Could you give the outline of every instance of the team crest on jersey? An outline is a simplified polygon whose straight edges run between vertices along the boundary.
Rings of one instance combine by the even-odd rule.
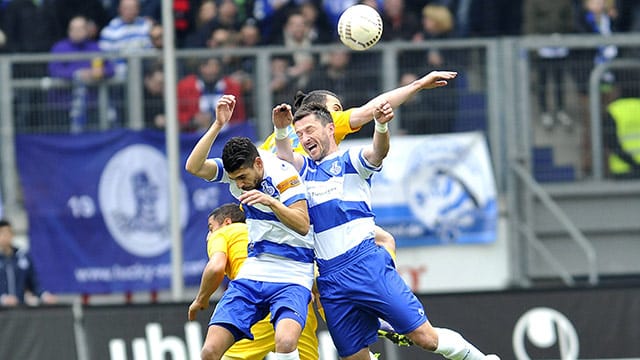
[[[342,172],[342,168],[339,162],[340,161],[336,161],[334,162],[333,162],[329,170],[330,173],[334,175],[337,175],[341,173]]]
[[[268,179],[264,179],[261,184],[262,190],[265,193],[271,196],[274,196],[276,193],[276,189],[271,183]]]
[[[147,257],[157,256],[169,250],[171,244],[169,230],[170,204],[167,178],[168,168],[166,158],[160,151],[148,145],[137,144],[126,147],[115,153],[107,163],[101,175],[98,187],[99,205],[107,228],[114,239],[124,250],[136,256]],[[180,210],[180,222],[182,228],[186,224],[188,205],[185,196],[187,192],[185,185],[181,183]]]

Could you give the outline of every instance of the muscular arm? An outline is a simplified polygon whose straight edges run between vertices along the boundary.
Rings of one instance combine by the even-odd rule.
[[[212,146],[224,125],[229,122],[235,106],[236,100],[233,95],[223,95],[218,102],[216,106],[216,119],[206,132],[199,140],[188,157],[185,166],[186,170],[190,173],[203,179],[210,180],[214,178],[217,174],[218,168],[214,160],[207,159],[210,150]]]
[[[390,140],[389,131],[381,132],[376,129],[374,132],[372,145],[363,150],[363,157],[372,165],[377,167],[381,165],[383,160],[387,155],[390,147]],[[373,111],[376,117],[376,121],[381,124],[386,124],[393,119],[394,116],[393,109],[387,101]]]
[[[216,163],[213,159],[208,159],[209,152],[214,142],[223,127],[216,121],[211,126],[199,140],[192,150],[186,161],[185,167],[188,172],[194,175],[207,180],[213,179],[217,174],[218,168]]]
[[[281,139],[279,139],[275,135],[276,154],[279,158],[292,164],[297,171],[301,170],[303,163],[303,159],[301,155],[293,151],[291,141],[288,136]],[[275,107],[272,112],[272,120],[276,129],[283,129],[282,131],[287,130],[288,126],[291,126],[291,122],[293,117],[290,106],[286,104],[282,104]]]
[[[369,122],[373,119],[373,112],[382,101],[388,101],[391,105],[391,107],[396,108],[413,97],[418,92],[422,90],[446,86],[449,80],[453,79],[457,76],[457,72],[445,71],[433,71],[428,74],[404,86],[388,91],[377,96],[362,106],[354,109],[349,120],[351,128],[354,129],[361,127]]]
[[[237,197],[243,204],[252,205],[261,204],[267,206],[269,206],[279,220],[284,224],[301,235],[305,235],[309,232],[310,222],[306,200],[300,200],[288,206],[285,205],[277,199],[262,192],[257,190],[250,190]]]
[[[227,261],[227,255],[223,252],[215,252],[207,264],[203,272],[198,293],[189,308],[188,316],[189,320],[195,320],[197,311],[206,309],[209,305],[209,301],[214,292],[218,289],[223,280]]]

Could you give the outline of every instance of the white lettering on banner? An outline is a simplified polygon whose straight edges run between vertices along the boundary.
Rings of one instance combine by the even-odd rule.
[[[196,322],[188,322],[184,324],[185,340],[175,336],[169,336],[163,337],[162,326],[157,323],[148,323],[145,327],[145,332],[146,338],[136,338],[132,340],[132,348],[133,360],[161,360],[165,359],[167,354],[171,355],[170,359],[177,360],[196,360],[200,358],[200,352],[203,344],[202,331],[200,324]],[[126,342],[122,339],[111,339],[109,342],[110,360],[127,360],[126,347]]]
[[[110,267],[98,267],[76,268],[74,274],[77,282],[82,283],[113,281],[141,281],[150,282],[156,279],[170,278],[171,274],[171,264],[157,264],[151,265],[135,264],[127,266],[117,264]],[[207,261],[204,259],[193,261],[188,261],[183,264],[183,270],[184,276],[196,276],[200,275],[205,266]]]
[[[67,206],[69,207],[74,218],[93,218],[96,212],[96,208],[95,203],[91,197],[87,195],[74,195],[69,198],[67,202]]]
[[[539,348],[550,348],[557,345],[560,352],[560,359],[567,360],[577,360],[579,353],[579,341],[577,333],[571,322],[561,313],[554,309],[543,307],[539,307],[530,310],[523,314],[517,322],[513,331],[512,340],[514,352],[518,360],[531,360],[526,349],[526,344],[527,340],[533,345]]]
[[[220,203],[219,199],[220,195],[220,189],[217,187],[210,186],[205,188],[199,188],[195,190],[192,195],[192,201],[195,209],[199,211],[209,210],[214,208]]]

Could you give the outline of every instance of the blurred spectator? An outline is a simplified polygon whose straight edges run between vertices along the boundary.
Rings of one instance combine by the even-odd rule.
[[[406,102],[400,110],[400,123],[403,130],[411,134],[422,134],[445,133],[453,131],[458,114],[459,91],[456,84],[454,83],[427,94],[422,92]],[[446,68],[455,70],[462,73],[467,54],[464,50],[429,48],[425,51],[408,51],[403,53],[400,65],[401,73],[400,86],[406,85],[417,79],[420,73]],[[430,4],[424,7],[422,11],[422,29],[413,35],[412,41],[417,43],[424,42],[428,43],[432,40],[445,40],[453,37],[455,28],[453,15],[447,6]]]
[[[299,5],[299,10],[306,22],[310,30],[310,37],[314,43],[320,43],[322,44],[331,42],[337,40],[337,32],[336,28],[332,27],[325,13],[320,9],[315,1],[308,0]]]
[[[320,67],[314,69],[307,87],[306,92],[318,89],[331,89],[331,91],[342,95],[343,104],[348,107],[366,103],[369,98],[365,91],[354,91],[353,86],[355,84],[366,83],[357,76],[358,72],[350,66],[351,54],[349,50],[343,47],[336,47],[327,54]]]
[[[235,96],[237,101],[235,109],[230,121],[230,124],[246,121],[246,114],[241,84],[231,77],[224,74],[220,58],[208,58],[200,62],[197,74],[189,75],[179,81],[177,90],[178,104],[178,117],[182,131],[194,131],[201,128],[208,128],[215,115],[215,107],[218,100],[223,94],[230,94]]]
[[[50,91],[50,97],[53,113],[70,125],[71,132],[80,132],[87,126],[91,112],[93,120],[97,123],[97,115],[96,110],[97,106],[95,88],[89,87],[106,78],[113,75],[113,68],[110,62],[98,57],[93,59],[65,60],[53,61],[49,63],[49,73],[51,77],[67,80],[72,84],[71,89],[54,89]],[[88,22],[84,16],[76,16],[68,23],[68,37],[56,43],[50,51],[54,54],[83,53],[96,53],[101,51],[96,42],[89,39]]]
[[[575,62],[571,69],[578,89],[582,111],[581,122],[582,127],[581,140],[582,170],[583,174],[590,174],[592,161],[591,146],[591,135],[589,107],[589,79],[591,71],[595,66],[613,59],[617,56],[618,50],[616,46],[610,45],[604,45],[594,49],[578,49],[572,51],[571,56]],[[609,36],[615,29],[610,13],[616,13],[612,8],[607,8],[607,0],[583,0],[582,7],[577,18],[576,28],[578,33],[591,34],[599,34],[603,36]],[[604,73],[601,79],[600,93],[603,103],[610,103],[614,79],[614,73],[609,71]]]
[[[203,0],[198,8],[194,22],[195,22],[194,26],[190,32],[185,38],[184,47],[189,48],[205,47],[207,37],[210,35],[211,31],[210,23],[214,21],[217,16],[217,5],[215,0]]]
[[[144,116],[145,128],[152,128],[163,129],[166,125],[164,102],[164,72],[162,63],[157,62],[148,68],[144,76],[144,90],[143,94],[144,110]]]
[[[569,49],[565,47],[543,47],[538,50],[534,62],[537,74],[537,98],[540,111],[541,124],[546,128],[551,128],[556,121],[565,126],[572,126],[572,121],[565,108],[564,87],[567,75],[566,66],[569,53]],[[562,0],[548,1],[526,0],[524,8],[524,24],[523,33],[527,35],[551,35],[572,33],[574,29],[573,23],[567,19],[575,19],[573,0]],[[547,91],[547,87],[552,87],[555,110],[555,116],[552,111]]]
[[[27,299],[24,293],[28,293],[38,298],[41,303],[46,304],[53,304],[57,302],[56,297],[50,293],[41,289],[37,273],[30,255],[26,250],[19,249],[13,245],[13,238],[14,234],[11,224],[5,220],[0,220],[0,305],[4,307],[16,306],[25,304]]]
[[[118,9],[119,16],[111,20],[107,26],[101,30],[99,44],[100,48],[104,51],[114,52],[122,54],[153,48],[150,35],[152,23],[149,19],[139,16],[139,4],[138,0],[121,0]],[[123,59],[116,62],[116,73],[118,77],[124,79],[126,74],[126,60]]]
[[[163,43],[163,28],[161,24],[160,24],[155,23],[151,28],[149,34],[151,41],[153,47],[157,49],[162,49],[164,44]]]
[[[93,21],[95,25],[95,31],[104,27],[111,18],[109,13],[105,9],[102,3],[102,0],[54,0],[55,13],[53,15],[56,22],[56,27],[58,31],[56,34],[56,40],[60,40],[66,36],[68,25],[73,18],[77,16],[82,16]],[[91,36],[89,37],[95,40],[95,37]]]
[[[299,89],[291,79],[288,72],[290,61],[288,57],[282,56],[276,56],[271,59],[270,66],[270,74],[271,76],[269,88],[273,96],[273,106],[284,103],[289,103],[291,98],[291,94]]]
[[[57,35],[61,34],[61,30],[57,28],[57,24],[54,19],[55,9],[55,4],[53,0],[31,1],[33,0],[12,0],[6,6],[3,12],[3,19],[0,19],[1,26],[6,36],[6,48],[7,52],[16,53],[25,53],[48,52],[55,41],[58,40]],[[38,74],[29,74],[29,76],[35,76]]]
[[[608,153],[608,157],[609,173],[616,179],[625,179],[640,178],[640,94],[638,82],[630,82],[623,86],[621,97],[615,100],[608,105],[603,126],[604,140],[605,147]]]
[[[313,56],[309,50],[313,43],[311,36],[311,30],[301,13],[297,12],[293,12],[289,16],[279,39],[277,39],[276,44],[284,46],[294,51],[287,70],[287,74],[291,81],[295,81],[298,89],[305,88],[310,74],[313,69],[315,62]]]
[[[264,43],[271,44],[275,42],[283,28],[289,13],[295,10],[296,6],[294,0],[254,0],[251,16],[258,21],[258,25],[263,38]]]
[[[233,31],[238,31],[240,28],[242,23],[239,18],[238,13],[238,5],[232,0],[218,0],[218,8],[217,15],[213,23],[212,29],[222,28],[227,29]]]
[[[381,14],[383,22],[383,31],[381,41],[403,40],[408,41],[420,28],[419,22],[414,13],[405,11],[405,4],[404,0],[384,0],[383,9]]]

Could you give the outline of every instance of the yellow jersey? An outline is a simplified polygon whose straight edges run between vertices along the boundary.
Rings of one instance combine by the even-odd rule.
[[[248,235],[248,229],[246,223],[234,223],[221,227],[207,236],[207,251],[209,258],[216,252],[224,252],[227,256],[227,262],[224,273],[232,280],[236,277],[240,268],[247,257]],[[222,360],[262,360],[271,352],[275,351],[274,327],[270,322],[270,316],[268,316],[252,326],[251,331],[254,336],[254,340],[243,339],[235,343],[225,353]],[[317,329],[317,320],[311,302],[306,323],[298,343],[298,348],[301,360],[315,360],[319,359],[318,346],[318,341],[315,333]]]
[[[207,252],[210,259],[215,252],[224,252],[227,256],[227,263],[225,269],[225,273],[229,279],[235,279],[241,266],[247,257],[248,235],[248,229],[246,223],[233,223],[218,229],[207,236]]]
[[[350,119],[353,109],[347,109],[349,110],[332,112],[331,113],[335,127],[335,131],[334,135],[337,145],[349,134],[359,131],[361,128],[352,129],[350,125]],[[302,154],[306,154],[300,143],[298,138],[292,125],[287,127],[287,135],[291,142],[294,151]],[[275,139],[275,134],[271,133],[259,148],[274,153],[276,152]]]

